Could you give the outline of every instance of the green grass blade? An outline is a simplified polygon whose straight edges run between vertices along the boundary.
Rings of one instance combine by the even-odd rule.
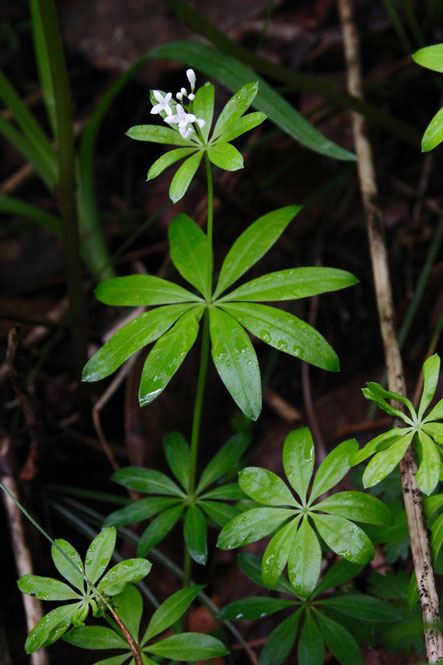
[[[0,196],[0,211],[2,212],[9,213],[15,216],[25,217],[30,220],[35,222],[60,236],[61,232],[61,225],[60,221],[56,216],[37,207],[15,198],[7,196]]]
[[[46,107],[48,117],[54,137],[56,134],[55,95],[50,66],[50,55],[48,49],[48,44],[45,36],[39,4],[36,0],[31,0],[30,5],[32,30],[34,42],[34,48],[44,102]]]

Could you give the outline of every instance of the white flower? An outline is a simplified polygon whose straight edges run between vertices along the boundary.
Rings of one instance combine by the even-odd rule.
[[[196,118],[195,122],[200,128],[204,127],[206,123],[204,119],[200,118]]]
[[[169,124],[177,124],[179,132],[183,138],[188,138],[193,129],[188,127],[188,125],[196,121],[196,116],[191,113],[187,113],[180,104],[177,104],[176,111],[176,115],[168,115],[164,120]]]
[[[196,75],[193,69],[189,69],[187,70],[186,71],[186,75],[189,81],[191,88],[191,92],[193,92],[195,88],[196,79]]]
[[[153,90],[153,95],[159,104],[154,105],[150,112],[152,114],[158,114],[165,110],[168,117],[172,115],[172,109],[171,111],[170,101],[172,97],[172,93],[167,92],[164,97],[159,90]]]
[[[176,93],[176,98],[180,101],[182,101],[183,97],[183,93],[179,92]]]
[[[190,101],[192,101],[196,98],[195,97],[194,93],[190,93],[188,96]]]

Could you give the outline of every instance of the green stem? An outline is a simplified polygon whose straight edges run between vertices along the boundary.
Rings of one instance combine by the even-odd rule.
[[[206,296],[208,300],[212,295],[213,255],[213,183],[211,165],[207,153],[205,153],[205,160],[207,180],[208,195],[207,210],[207,237],[208,247],[207,286],[207,292]]]
[[[49,57],[50,74],[54,91],[57,147],[57,155],[59,167],[59,179],[58,184],[59,204],[62,222],[62,232],[68,297],[70,304],[70,323],[73,335],[74,356],[77,370],[80,371],[86,359],[86,344],[87,322],[81,275],[81,268],[76,197],[75,152],[71,100],[66,65],[54,2],[53,0],[37,0]]]

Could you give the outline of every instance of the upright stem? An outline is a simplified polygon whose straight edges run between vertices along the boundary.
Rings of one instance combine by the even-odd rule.
[[[199,437],[205,387],[209,355],[209,309],[206,309],[204,316],[200,364],[192,425],[191,444],[190,478],[189,483],[189,493],[192,498],[195,492]],[[213,186],[211,166],[207,154],[205,156],[207,178],[208,196],[207,229],[208,247],[208,267],[207,265],[208,279],[206,289],[206,299],[209,304],[212,293],[213,253],[212,241],[213,231]],[[185,549],[184,560],[184,575],[183,582],[185,587],[190,585],[192,561],[187,549]]]
[[[377,202],[377,187],[371,147],[368,137],[365,119],[357,113],[352,113],[352,120],[354,141],[358,160],[358,170],[370,249],[380,328],[382,337],[387,368],[389,389],[405,396],[406,389],[401,356],[394,323],[394,309],[386,243],[385,244],[383,217]],[[400,464],[403,493],[413,560],[416,576],[424,625],[426,653],[428,662],[435,663],[443,660],[443,637],[440,629],[439,604],[423,508],[423,502],[416,478],[417,466],[414,448],[411,444]],[[356,97],[363,99],[358,33],[353,19],[352,0],[338,0],[338,6],[343,34],[348,82],[348,93]]]

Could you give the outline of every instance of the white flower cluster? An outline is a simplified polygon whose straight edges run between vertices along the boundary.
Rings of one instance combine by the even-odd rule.
[[[159,114],[165,111],[166,115],[163,119],[168,124],[174,124],[178,126],[178,130],[181,136],[186,139],[190,137],[194,130],[192,123],[196,123],[201,129],[205,124],[205,120],[198,118],[192,113],[188,113],[182,105],[172,100],[172,93],[169,92],[164,95],[158,90],[153,90],[153,95],[158,103],[153,106],[150,112],[152,114]],[[186,89],[182,87],[180,91],[175,94],[180,103],[186,97],[192,102],[195,98],[194,92],[196,80],[196,76],[193,69],[187,69],[186,74],[190,84],[191,91],[189,94]],[[174,114],[171,104],[175,104]]]

